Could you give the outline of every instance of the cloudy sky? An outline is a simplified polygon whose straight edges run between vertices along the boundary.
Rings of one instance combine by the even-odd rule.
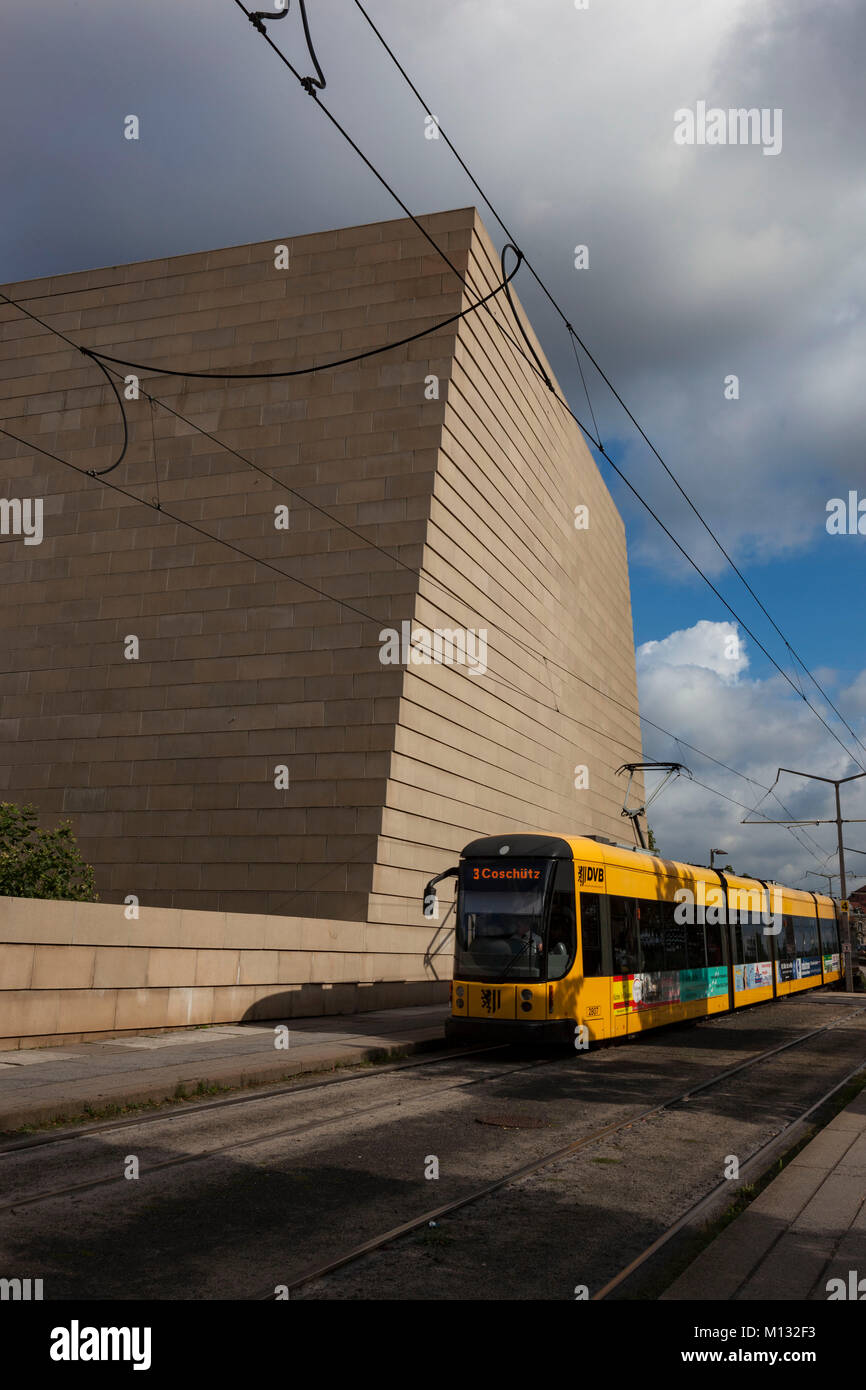
[[[865,536],[827,534],[827,501],[866,496],[864,358],[866,354],[866,178],[864,172],[866,6],[856,0],[589,0],[585,10],[568,0],[368,0],[365,6],[606,373],[791,643],[866,744]],[[4,18],[5,77],[0,92],[6,213],[0,228],[0,279],[5,281],[313,231],[401,215],[388,195],[334,132],[231,0],[66,1],[54,8],[7,0]],[[839,777],[858,768],[601,461],[627,525],[643,714],[753,779],[751,784],[646,729],[646,757],[681,757],[700,781],[773,817],[786,814],[764,792],[781,764]],[[497,245],[505,238],[442,141],[424,140],[424,116],[352,0],[309,0],[310,24],[328,85],[323,99],[416,212],[477,203]],[[732,863],[792,882],[818,866],[835,844],[832,827],[797,832],[740,826],[743,809],[682,780],[656,802],[649,818],[665,851],[705,862],[710,843],[729,850]],[[783,669],[793,671],[790,653],[591,367],[587,378],[602,437],[610,453]],[[773,155],[760,144],[677,145],[675,111],[711,108],[773,111]],[[557,318],[524,270],[515,284],[577,415],[587,414],[569,342]],[[828,790],[786,778],[775,789],[798,816],[829,814]],[[304,72],[310,71],[296,4],[271,35]],[[806,682],[809,695],[866,767],[866,754]],[[845,795],[851,816],[866,816],[866,778]],[[851,825],[845,843],[866,850],[866,827]],[[140,117],[140,140],[122,139],[127,114]],[[575,245],[589,247],[589,268],[574,269]],[[739,657],[723,655],[731,631],[740,635]],[[739,399],[725,399],[725,379],[739,380]]]

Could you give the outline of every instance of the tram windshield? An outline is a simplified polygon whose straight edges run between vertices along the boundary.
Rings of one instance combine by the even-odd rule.
[[[455,975],[459,978],[537,980],[546,978],[544,929],[545,925],[545,906],[553,865],[551,861],[492,861],[472,860],[463,864],[460,870],[456,938]]]

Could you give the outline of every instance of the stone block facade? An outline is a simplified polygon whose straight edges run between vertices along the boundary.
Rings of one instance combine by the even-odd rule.
[[[473,837],[514,829],[623,835],[621,762],[641,757],[624,526],[578,429],[528,364],[504,297],[410,344],[318,373],[266,380],[253,375],[309,366],[395,342],[452,316],[499,283],[499,256],[473,207],[420,219],[469,284],[469,290],[409,219],[11,284],[3,291],[77,343],[137,362],[190,371],[253,373],[246,381],[140,374],[140,398],[125,402],[131,442],[123,463],[102,480],[88,473],[111,466],[123,437],[116,401],[94,362],[9,305],[0,304],[0,415],[32,448],[0,436],[0,496],[44,499],[43,541],[0,536],[0,799],[35,803],[46,825],[68,816],[107,904],[135,895],[143,906],[413,927],[406,978],[424,978],[432,928],[420,914],[421,887]],[[487,671],[446,664],[383,664],[381,631],[420,628],[486,632]],[[216,961],[204,949],[179,974],[217,988]],[[31,988],[52,965],[44,950],[37,961],[9,960],[10,981],[26,970]],[[74,968],[93,990],[100,980],[100,953],[86,949]],[[159,988],[160,960],[148,958],[148,988]],[[260,987],[239,959],[237,988]],[[589,528],[575,529],[575,506],[589,507]],[[288,530],[275,526],[275,508],[289,506]],[[128,989],[144,987],[130,955]],[[586,767],[589,786],[575,788],[576,768]],[[139,639],[137,660],[125,656],[130,635]],[[288,768],[289,787],[275,786],[279,766]],[[326,979],[316,950],[309,969]]]

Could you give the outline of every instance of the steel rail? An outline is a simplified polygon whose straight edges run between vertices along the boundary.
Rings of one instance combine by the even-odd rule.
[[[822,1107],[855,1076],[866,1069],[866,1061],[860,1061],[851,1071],[808,1108],[785,1125],[756,1150],[741,1166],[739,1184],[732,1190],[729,1179],[725,1179],[707,1194],[696,1202],[661,1235],[597,1292],[590,1301],[601,1301],[670,1241],[674,1236],[708,1210],[717,1204],[722,1194],[734,1192],[743,1186],[784,1137],[805,1123],[811,1115]],[[763,1175],[757,1171],[756,1177]]]

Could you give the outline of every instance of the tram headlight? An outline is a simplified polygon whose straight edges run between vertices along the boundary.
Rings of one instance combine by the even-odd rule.
[[[521,992],[521,998],[524,1000],[532,1000],[532,991],[529,989],[523,989]]]

